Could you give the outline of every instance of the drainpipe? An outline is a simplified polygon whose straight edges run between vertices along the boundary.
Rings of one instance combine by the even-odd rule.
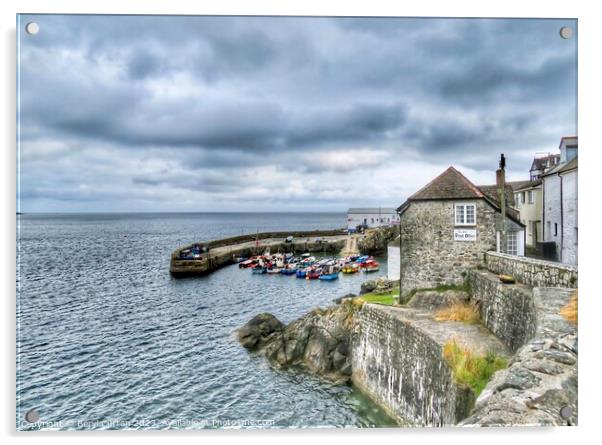
[[[501,220],[500,229],[501,233],[500,240],[500,249],[501,253],[506,253],[507,249],[506,226],[506,207],[505,184],[505,167],[506,161],[503,152],[500,157],[499,168],[496,172],[496,180],[498,191],[498,196],[500,200],[500,216]]]
[[[401,305],[402,295],[402,270],[403,272],[402,263],[402,237],[401,216],[401,212],[397,210],[396,211],[397,215],[398,213],[399,227],[399,281],[399,297],[398,301]]]
[[[559,258],[560,256],[560,261],[562,264],[562,248],[564,244],[564,200],[562,196],[562,176],[559,172],[558,175],[559,180],[560,178],[560,253]]]

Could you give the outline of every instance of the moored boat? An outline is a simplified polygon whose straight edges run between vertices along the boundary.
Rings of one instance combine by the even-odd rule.
[[[319,276],[320,281],[321,280],[330,281],[338,279],[339,273],[337,272],[329,274],[323,274]]]
[[[349,264],[344,265],[342,269],[342,272],[345,274],[351,274],[355,273],[359,271],[359,267],[357,264],[351,263],[347,263]]]
[[[367,272],[375,272],[379,270],[380,268],[380,264],[376,261],[372,260],[367,262],[364,264],[364,271]]]
[[[310,280],[315,279],[319,279],[322,273],[321,269],[312,269],[306,273],[306,279]]]

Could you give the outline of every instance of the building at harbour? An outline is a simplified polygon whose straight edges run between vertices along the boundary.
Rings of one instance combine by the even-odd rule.
[[[543,229],[543,240],[547,243],[553,243],[555,248],[555,260],[566,264],[577,265],[578,261],[578,137],[563,137],[560,142],[560,162],[552,168],[546,171],[542,177],[542,184],[543,206],[542,213]]]
[[[526,227],[526,246],[533,249],[537,249],[537,244],[543,240],[542,235],[542,215],[543,203],[542,182],[541,178],[530,181],[522,181],[512,183],[515,197],[515,204],[516,208],[519,212],[521,221]]]
[[[484,254],[489,251],[496,251],[520,256],[524,255],[525,227],[521,222],[515,209],[506,203],[507,191],[502,200],[500,192],[497,197],[490,191],[497,186],[489,186],[486,191],[475,185],[454,167],[450,167],[407,199],[397,210],[400,216],[400,236],[397,240],[397,249],[393,242],[388,247],[390,277],[401,278],[401,299],[414,289],[431,288],[441,284],[460,284],[464,282],[464,274],[466,270],[477,267],[483,260]],[[506,190],[503,167],[498,173],[497,191]],[[400,270],[397,275],[392,269]]]
[[[399,223],[399,217],[395,209],[396,208],[379,207],[374,208],[350,208],[347,212],[347,228],[351,230],[355,229],[359,226],[363,226],[367,228],[372,228],[386,226]]]

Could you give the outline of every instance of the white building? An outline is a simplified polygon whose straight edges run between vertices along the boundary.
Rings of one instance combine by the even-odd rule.
[[[578,142],[577,137],[562,137],[560,144],[560,163],[543,175],[543,213],[542,218],[544,222],[543,229],[543,238],[545,242],[554,242],[556,246],[556,259],[563,263],[577,265],[578,249],[578,155]]]
[[[387,278],[390,280],[400,280],[400,237],[398,236],[388,244],[387,251]]]
[[[358,225],[363,225],[370,228],[386,226],[399,223],[399,217],[394,208],[377,207],[379,208],[350,208],[347,213],[347,229],[355,229]]]

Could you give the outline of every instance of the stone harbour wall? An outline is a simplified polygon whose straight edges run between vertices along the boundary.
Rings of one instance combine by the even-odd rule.
[[[365,305],[357,315],[357,325],[352,344],[352,382],[374,400],[402,424],[409,422],[414,425],[442,426],[455,424],[467,416],[474,401],[473,393],[469,390],[455,385],[452,371],[443,358],[441,345],[425,332],[409,323],[399,319],[386,311],[372,305]]]
[[[466,276],[471,290],[471,301],[479,307],[482,323],[512,351],[516,351],[528,341],[535,334],[535,321],[536,315],[533,299],[532,288],[519,284],[505,284],[500,281],[498,276],[488,271],[482,270],[470,270]]]
[[[551,287],[574,288],[578,288],[578,267],[554,262],[535,259],[524,257],[520,257],[494,252],[487,252],[485,257],[486,267],[494,273],[512,275],[518,282],[535,287]]]
[[[545,426],[578,425],[578,347],[577,326],[564,319],[559,313],[561,308],[567,304],[574,293],[574,289],[549,288],[535,288],[532,293],[536,313],[535,326],[535,333],[524,346],[520,348],[513,358],[508,368],[497,372],[481,393],[470,416],[461,422],[461,426]]]

